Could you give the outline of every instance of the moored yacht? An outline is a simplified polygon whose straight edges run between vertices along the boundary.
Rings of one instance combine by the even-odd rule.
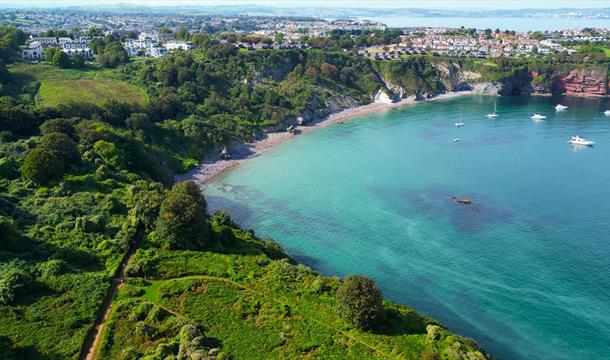
[[[605,112],[604,110],[604,115],[609,116],[610,116],[610,110],[606,110]]]
[[[531,119],[536,120],[542,120],[546,118],[546,116],[540,114],[534,113],[532,117],[531,118]]]
[[[453,125],[455,125],[455,127],[460,127],[464,126],[464,123],[462,122],[457,122]]]
[[[497,112],[497,103],[494,103],[494,109],[493,113],[490,113],[485,116],[489,118],[494,118],[499,116],[499,114]]]
[[[567,142],[573,145],[592,146],[596,143],[595,142],[590,140],[585,139],[578,136],[572,136],[572,138]]]
[[[555,106],[555,110],[558,111],[560,111],[568,109],[568,106],[562,105],[563,104],[558,104]]]

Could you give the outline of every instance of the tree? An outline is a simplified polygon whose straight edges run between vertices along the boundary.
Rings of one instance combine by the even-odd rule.
[[[161,247],[167,249],[200,249],[209,241],[210,235],[210,226],[206,214],[206,204],[198,186],[194,182],[188,181],[174,185],[171,191],[170,190],[161,204],[159,216],[156,227],[155,236]]]
[[[53,133],[62,133],[69,136],[71,139],[76,139],[76,131],[72,124],[71,124],[69,120],[61,118],[51,119],[44,122],[40,127],[41,132],[44,136]]]
[[[356,275],[350,275],[345,278],[343,283],[336,292],[337,312],[346,322],[359,329],[366,330],[373,328],[378,323],[381,318],[383,310],[382,303],[382,296],[381,292],[373,280],[367,277]]]
[[[20,46],[27,40],[27,35],[23,31],[12,26],[0,26],[0,58],[3,62],[10,63],[18,59],[20,54]]]
[[[51,61],[52,64],[59,67],[60,68],[69,68],[71,64],[71,62],[70,58],[67,53],[64,52],[60,50],[59,50],[55,52]]]
[[[279,45],[283,43],[285,37],[284,33],[280,32],[276,32],[274,35],[274,39],[275,43]]]
[[[63,133],[57,132],[53,132],[43,136],[42,141],[39,148],[53,152],[58,153],[64,161],[65,165],[76,163],[80,161],[80,154],[76,145],[72,139],[67,135]]]
[[[36,148],[28,153],[21,169],[22,176],[39,184],[45,184],[54,179],[60,178],[63,174],[65,163],[58,152],[41,148]]]

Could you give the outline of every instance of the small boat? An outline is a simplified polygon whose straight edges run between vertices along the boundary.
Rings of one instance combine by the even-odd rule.
[[[494,109],[493,113],[490,113],[485,116],[489,118],[494,118],[499,116],[499,114],[497,112],[497,103],[498,102],[494,103]]]
[[[610,110],[607,110],[603,112],[605,114],[603,115],[610,116]]]
[[[546,119],[546,116],[539,114],[534,113],[532,117],[531,118],[531,119],[536,120],[541,120]]]
[[[555,106],[555,110],[558,111],[562,111],[568,109],[568,106],[562,105],[563,104],[558,104]]]
[[[460,142],[460,139],[459,138],[455,138],[454,137],[453,142]]]
[[[453,125],[455,125],[455,127],[460,127],[464,126],[464,123],[462,122],[457,122]]]
[[[574,145],[588,146],[592,146],[596,143],[593,141],[582,138],[578,136],[572,136],[572,137],[568,142],[569,144]]]

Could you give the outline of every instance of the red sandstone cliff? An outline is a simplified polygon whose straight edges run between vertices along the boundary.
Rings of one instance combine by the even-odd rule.
[[[576,95],[585,96],[606,96],[610,94],[608,79],[608,70],[604,67],[592,67],[579,69],[577,68],[572,69],[566,73],[554,75],[551,91],[556,94]]]

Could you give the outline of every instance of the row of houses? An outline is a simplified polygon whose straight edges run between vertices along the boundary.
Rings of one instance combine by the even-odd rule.
[[[194,43],[187,41],[175,41],[177,40],[167,41],[160,46],[157,39],[151,38],[141,38],[135,39],[125,39],[124,47],[129,57],[139,57],[143,56],[146,57],[159,58],[165,56],[170,52],[177,50],[182,50],[187,51],[194,48]]]
[[[57,48],[66,53],[71,58],[76,55],[80,55],[87,59],[92,59],[95,54],[93,50],[89,48],[89,44],[92,38],[87,37],[81,37],[80,39],[76,40],[66,37],[30,37],[27,42],[26,46],[22,48],[21,54],[23,61],[41,61],[44,57],[44,51],[48,48]]]

